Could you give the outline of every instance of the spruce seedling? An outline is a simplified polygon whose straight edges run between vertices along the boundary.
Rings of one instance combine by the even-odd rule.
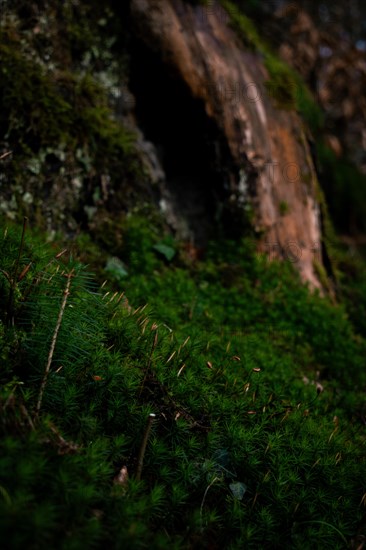
[[[51,345],[44,374],[41,385],[37,402],[35,418],[38,417],[42,402],[43,396],[47,381],[54,352],[57,340],[58,335],[61,325],[68,297],[70,293],[71,280],[74,275],[74,270],[70,270],[72,271],[66,275],[67,281],[66,286],[64,291],[61,305],[54,332],[52,338]]]

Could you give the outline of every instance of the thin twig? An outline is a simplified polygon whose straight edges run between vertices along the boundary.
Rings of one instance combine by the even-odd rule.
[[[12,154],[12,151],[8,151],[4,153],[0,156],[0,160],[2,160],[8,156]]]
[[[68,274],[66,275],[67,279],[67,283],[63,295],[63,297],[56,325],[53,335],[47,363],[39,393],[35,417],[37,418],[41,407],[43,396],[49,373],[57,340],[58,335],[62,321],[68,297],[70,293],[71,280],[73,276],[73,270]]]
[[[34,425],[32,420],[24,404],[20,404],[20,410],[23,415],[27,420],[32,431],[34,431]]]
[[[201,528],[202,530],[203,528],[203,509],[207,494],[209,490],[214,484],[216,481],[220,481],[220,478],[216,476],[210,483],[207,487],[204,494],[201,504],[200,509]]]
[[[136,480],[140,482],[143,465],[143,462],[147,444],[152,424],[156,417],[155,413],[151,413],[148,418],[143,438],[140,449],[137,463],[136,476]]]

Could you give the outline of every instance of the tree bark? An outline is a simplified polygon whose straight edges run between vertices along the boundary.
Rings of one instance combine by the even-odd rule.
[[[303,122],[294,110],[279,108],[267,92],[265,84],[269,78],[260,54],[247,50],[229,25],[229,16],[216,4],[210,4],[210,8],[189,5],[179,0],[131,0],[131,11],[137,34],[147,47],[158,55],[166,67],[187,87],[192,97],[202,102],[206,117],[214,123],[224,138],[231,156],[230,192],[227,196],[228,201],[235,200],[241,208],[251,207],[254,214],[253,224],[259,236],[259,248],[273,257],[284,258],[294,263],[304,280],[313,287],[322,288],[314,265],[321,262],[321,218],[317,195],[317,180]]]

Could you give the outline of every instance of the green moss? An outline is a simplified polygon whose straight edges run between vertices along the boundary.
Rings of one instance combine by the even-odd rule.
[[[285,201],[281,201],[279,205],[279,211],[281,216],[284,216],[289,213],[290,209],[288,203]]]
[[[0,42],[0,54],[2,58],[1,73],[1,92],[4,108],[1,113],[1,119],[2,127],[5,131],[5,137],[11,146],[20,148],[24,151],[37,151],[41,143],[58,143],[68,137],[64,130],[72,126],[72,109],[70,104],[66,102],[57,89],[56,84],[51,78],[47,78],[41,67],[29,61],[18,51],[16,43],[8,45]],[[0,36],[0,41],[4,42],[4,35]]]
[[[68,147],[76,148],[88,143],[91,155],[97,157],[98,163],[102,162],[103,157],[125,155],[132,152],[133,136],[124,130],[123,126],[115,121],[109,108],[105,91],[98,82],[89,75],[77,76],[71,73],[58,73],[53,76],[47,74],[43,67],[25,58],[16,48],[16,43],[6,46],[0,43],[0,53],[2,57],[1,73],[2,71],[1,89],[4,107],[1,117],[2,124],[6,131],[6,137],[11,147],[20,147],[23,153],[38,152],[40,147],[55,146],[61,143]]]
[[[308,125],[311,131],[315,134],[324,128],[324,114],[319,106],[316,102],[311,92],[302,80],[300,76],[296,75],[296,82],[295,93],[297,110],[300,113],[304,120]]]
[[[253,48],[264,57],[264,63],[270,78],[265,84],[267,90],[270,96],[274,101],[277,107],[284,109],[296,109],[301,115],[312,130],[317,132],[323,123],[323,118],[322,113],[312,96],[309,90],[299,74],[273,53],[272,49],[260,36],[254,24],[234,3],[229,0],[221,0],[222,6],[227,10],[233,26],[240,37],[244,40],[245,44]]]
[[[119,85],[125,69],[124,53],[112,55],[113,37],[107,34],[106,23],[110,19],[109,32],[117,31],[116,18],[108,7],[78,5],[68,2],[61,4],[51,2],[44,14],[36,12],[32,15],[37,23],[37,34],[27,28],[28,20],[21,24],[16,11],[21,9],[21,3],[15,7],[12,19],[4,17],[0,33],[1,76],[0,91],[3,101],[3,108],[0,114],[1,142],[3,149],[12,151],[12,162],[8,162],[6,173],[6,188],[3,193],[2,212],[12,217],[27,214],[43,226],[47,225],[45,202],[51,203],[53,228],[64,226],[64,210],[80,219],[81,204],[87,205],[90,212],[105,194],[97,197],[101,177],[109,183],[109,191],[117,187],[113,205],[122,208],[126,195],[126,186],[132,188],[135,182],[144,180],[143,172],[134,147],[135,137],[116,117],[111,90]],[[54,194],[58,195],[57,201],[49,199]]]
[[[240,31],[242,38],[246,41],[247,45],[253,47],[263,53],[263,50],[267,49],[267,47],[261,38],[252,20],[243,13],[241,9],[237,7],[234,3],[229,0],[221,0],[220,2],[223,7],[229,15],[234,26]]]
[[[206,547],[213,541],[233,548],[267,546],[323,546],[339,547],[356,536],[361,518],[362,481],[366,472],[361,414],[365,342],[356,336],[343,308],[307,291],[289,264],[270,263],[256,254],[252,242],[224,241],[210,245],[204,262],[189,266],[158,261],[151,265],[151,249],[162,234],[151,218],[147,229],[137,217],[125,220],[124,233],[131,259],[139,255],[138,263],[120,283],[119,292],[96,288],[81,263],[66,257],[63,262],[45,245],[40,256],[38,243],[27,234],[20,256],[21,268],[30,264],[27,274],[17,281],[14,325],[4,323],[4,300],[0,305],[0,340],[2,350],[0,450],[0,534],[12,546],[84,548],[88,546],[177,548]],[[2,229],[0,236],[0,284],[5,297],[8,290],[6,273],[13,274],[19,251],[19,233]],[[135,479],[137,457],[149,413],[156,414],[144,457],[141,483]],[[34,411],[59,318],[60,323],[39,416]],[[128,467],[129,481],[120,485],[112,481],[124,465]],[[67,305],[59,316],[66,296]]]
[[[325,290],[325,291],[329,293],[331,292],[331,288],[329,280],[328,275],[323,265],[318,261],[314,259],[313,262],[313,266],[316,274],[322,286]]]
[[[332,217],[338,230],[344,233],[366,232],[366,176],[360,172],[354,163],[346,158],[338,158],[335,154],[320,138],[317,143],[317,147],[318,159],[320,167],[322,184]]]
[[[297,84],[287,65],[271,54],[265,57],[265,66],[270,76],[270,80],[265,83],[266,88],[269,95],[276,103],[279,108],[293,110],[296,106],[296,92]]]

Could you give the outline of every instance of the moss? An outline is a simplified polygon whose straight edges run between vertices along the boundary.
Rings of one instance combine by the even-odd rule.
[[[280,201],[279,207],[279,211],[281,216],[284,216],[289,213],[290,209],[289,204],[288,205],[287,201]]]
[[[354,163],[346,158],[338,158],[332,150],[325,144],[323,140],[318,139],[317,144],[317,150],[321,181],[325,194],[331,215],[338,230],[344,233],[366,232],[366,176],[362,174]]]
[[[314,178],[314,175],[310,172],[308,173],[302,173],[301,176],[303,183],[308,187],[310,187],[313,182]]]
[[[264,63],[270,78],[265,84],[267,90],[270,96],[274,101],[277,107],[290,110],[296,109],[314,132],[318,130],[323,124],[323,118],[322,113],[312,96],[310,91],[301,77],[298,73],[279,58],[273,51],[269,44],[264,41],[260,36],[254,24],[234,3],[229,0],[221,0],[221,3],[228,13],[234,28],[238,34],[244,41],[246,45],[252,47],[264,57]]]
[[[3,17],[0,34],[0,53],[2,60],[0,71],[0,92],[3,99],[3,108],[0,114],[0,147],[12,151],[12,157],[6,161],[6,181],[3,185],[1,211],[10,217],[28,215],[44,227],[52,221],[52,227],[74,229],[87,218],[84,206],[91,212],[103,202],[111,209],[122,208],[130,194],[146,179],[134,147],[135,136],[117,119],[111,91],[124,78],[125,62],[122,45],[120,54],[112,54],[113,43],[119,41],[107,33],[117,31],[118,23],[110,7],[85,5],[68,2],[60,4],[50,0],[44,13],[20,1],[13,9],[12,17]],[[114,200],[108,202],[108,196],[115,190]],[[29,10],[28,19],[24,17],[24,10]],[[65,219],[65,210],[69,212],[69,220]]]
[[[24,246],[19,250],[20,234],[12,229],[0,227],[0,355],[2,362],[0,392],[0,535],[11,547],[76,548],[108,546],[112,548],[206,548],[214,546],[238,548],[279,547],[345,547],[360,530],[365,470],[363,424],[363,402],[365,342],[356,333],[343,308],[306,290],[289,264],[270,263],[256,254],[253,240],[214,242],[208,248],[205,260],[189,266],[150,259],[152,250],[162,235],[152,213],[147,223],[138,212],[125,220],[122,247],[139,263],[115,283],[120,287],[112,292],[108,282],[102,289],[96,286],[82,264],[45,245],[26,234]],[[136,479],[136,464],[149,413],[156,415],[145,451],[141,482]],[[38,417],[34,412],[50,350],[52,359]],[[14,281],[14,323],[6,323],[10,276]],[[84,240],[80,243],[91,250],[91,260],[97,259],[97,250]],[[128,468],[129,479],[117,475]],[[59,315],[65,296],[68,304]]]
[[[130,154],[134,140],[133,135],[125,130],[121,124],[115,121],[107,100],[106,93],[98,82],[88,74],[79,76],[69,72],[59,72],[54,75],[48,74],[42,66],[26,59],[16,48],[16,43],[5,45],[0,43],[0,53],[2,57],[2,73],[1,90],[4,108],[1,114],[2,127],[6,129],[6,138],[11,148],[19,148],[26,154],[39,151],[41,147],[54,146],[63,144],[67,147],[76,148],[88,143],[91,155],[95,156],[98,163],[102,164],[104,157]]]
[[[246,45],[256,49],[262,53],[268,48],[263,41],[259,34],[253,21],[242,12],[234,3],[229,0],[221,0],[220,3],[227,12],[234,27],[240,32],[241,38],[245,41]]]
[[[293,74],[292,74],[287,65],[271,54],[265,56],[265,66],[271,78],[265,84],[268,94],[275,102],[278,108],[293,110],[292,109],[296,108],[296,90],[297,84]]]
[[[16,147],[26,152],[38,150],[41,143],[59,143],[67,138],[66,128],[72,127],[72,110],[71,106],[58,91],[55,82],[45,75],[41,67],[26,59],[17,49],[17,42],[7,45],[3,44],[4,36],[0,35],[0,54],[2,58],[1,73],[1,92],[4,108],[1,112],[1,124],[5,131],[5,137],[12,148]]]
[[[314,258],[313,263],[314,270],[324,290],[331,296],[332,290],[327,272],[322,263],[321,263],[315,259]]]

